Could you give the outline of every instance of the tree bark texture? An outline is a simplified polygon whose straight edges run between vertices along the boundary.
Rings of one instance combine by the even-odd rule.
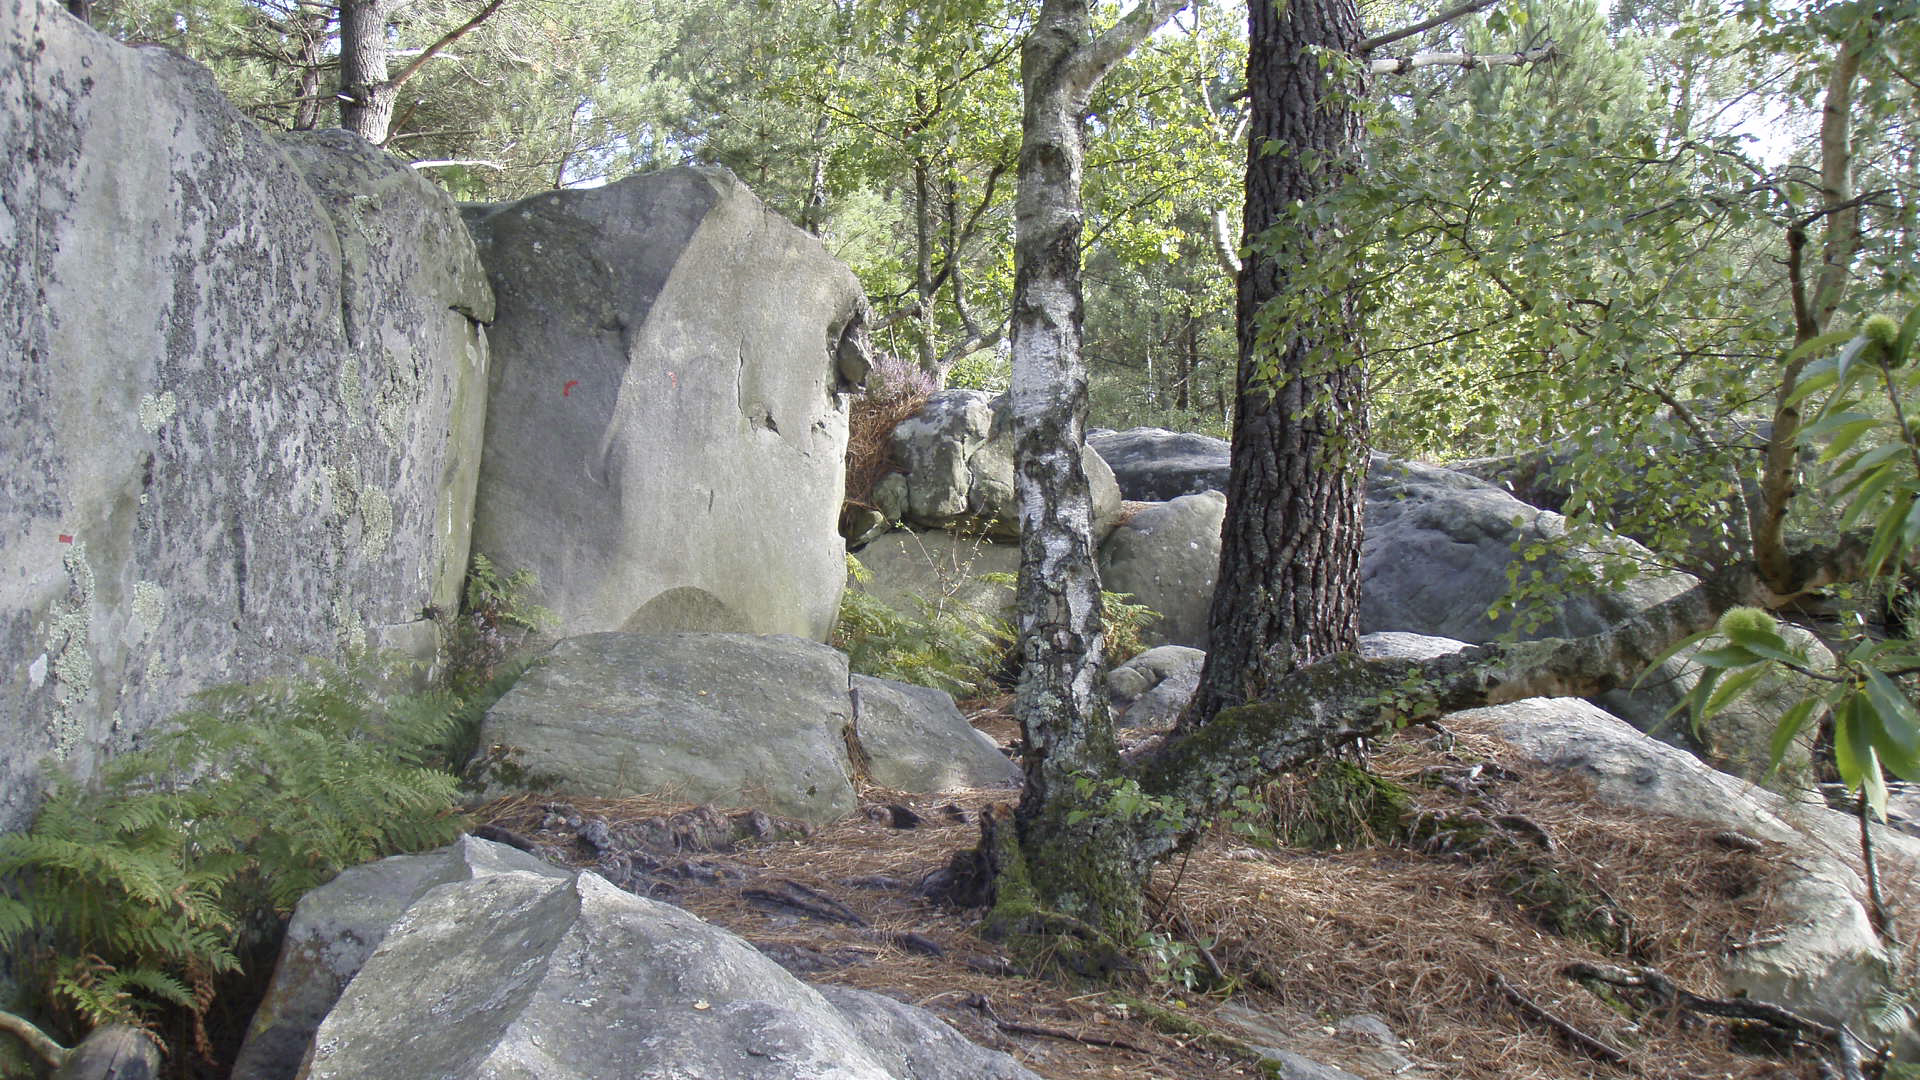
[[[1186,730],[1204,723],[1222,708],[1260,700],[1292,671],[1356,644],[1360,549],[1367,432],[1364,367],[1351,297],[1327,295],[1313,317],[1277,331],[1268,304],[1289,291],[1314,287],[1294,273],[1294,261],[1320,241],[1317,230],[1288,219],[1292,208],[1312,205],[1350,174],[1363,132],[1353,102],[1365,90],[1360,72],[1325,65],[1326,55],[1351,56],[1362,39],[1354,0],[1256,0],[1251,4],[1248,77],[1251,113],[1244,234],[1253,248],[1238,277],[1237,405],[1219,578],[1210,615],[1210,650],[1199,690],[1181,723]]]
[[[340,124],[375,145],[383,145],[387,139],[399,88],[389,79],[387,29],[394,7],[394,0],[343,0],[340,6]]]
[[[1082,464],[1087,378],[1080,352],[1083,314],[1079,254],[1083,212],[1080,198],[1084,144],[1082,119],[1091,87],[1069,79],[1070,60],[1089,35],[1089,14],[1083,3],[1047,2],[1022,51],[1024,112],[1015,219],[1016,280],[1011,315],[1013,361],[1011,399],[1022,554],[1016,601],[1023,664],[1017,705],[1027,744],[1027,783],[1016,820],[1024,849],[1066,849],[1089,841],[1066,823],[1077,775],[1096,780],[1113,775],[1119,756],[1099,683],[1104,654],[1089,484]],[[1045,881],[1052,856],[1032,861],[1042,879],[1033,883],[1051,907],[1078,918],[1098,918],[1097,904],[1078,883]]]
[[[1017,588],[1017,617],[1023,665],[1017,708],[1027,745],[1026,786],[1015,819],[1027,890],[1044,909],[1108,930],[1121,930],[1137,921],[1145,867],[1124,842],[1129,827],[1076,794],[1077,784],[1100,785],[1115,778],[1120,759],[1104,697],[1100,585],[1094,557],[1090,490],[1083,466],[1087,378],[1081,352],[1083,307],[1080,278],[1081,196],[1085,117],[1089,96],[1104,76],[1144,38],[1182,6],[1184,0],[1144,0],[1096,38],[1086,0],[1047,0],[1022,48],[1024,110],[1015,213],[1015,287],[1010,323],[1013,358],[1011,405],[1021,532],[1021,566]]]

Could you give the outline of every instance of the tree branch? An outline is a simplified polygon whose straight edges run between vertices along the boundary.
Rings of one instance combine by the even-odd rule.
[[[1468,1],[1423,21],[1395,30],[1376,35],[1362,41],[1356,49],[1357,54],[1363,56],[1376,49],[1460,18],[1493,7],[1500,0],[1466,0]]]
[[[1405,57],[1373,60],[1369,62],[1369,71],[1374,74],[1400,74],[1420,68],[1440,66],[1458,67],[1469,70],[1482,67],[1505,66],[1518,66],[1549,61],[1558,56],[1557,47],[1552,41],[1520,52],[1501,54],[1479,54],[1467,52],[1436,52],[1418,53]]]
[[[49,1067],[57,1069],[63,1065],[71,1054],[70,1050],[61,1046],[37,1026],[22,1017],[0,1009],[0,1030],[15,1035],[37,1056],[46,1062]]]
[[[1139,44],[1187,4],[1188,0],[1139,0],[1116,24],[1073,52],[1067,59],[1065,85],[1081,99],[1091,92],[1108,73]]]
[[[1238,785],[1254,785],[1358,740],[1467,709],[1539,697],[1589,697],[1627,686],[1674,643],[1712,627],[1721,612],[1738,605],[1776,606],[1783,600],[1751,565],[1738,563],[1600,633],[1586,637],[1471,646],[1455,654],[1423,662],[1394,659],[1369,660],[1344,652],[1294,673],[1261,702],[1224,709],[1209,722],[1139,752],[1131,768],[1144,792],[1188,807],[1189,822],[1210,822]],[[1792,561],[1797,591],[1859,576],[1867,545],[1865,536],[1851,533],[1835,543],[1797,552]],[[1161,857],[1189,841],[1200,826],[1186,832],[1148,834],[1137,838],[1142,857]]]
[[[397,88],[409,80],[429,61],[442,50],[450,46],[490,18],[503,4],[506,0],[491,0],[484,8],[465,23],[449,32],[426,48],[396,75],[389,78],[388,85]]]

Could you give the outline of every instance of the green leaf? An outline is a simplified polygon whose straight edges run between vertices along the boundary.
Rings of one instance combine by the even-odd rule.
[[[1758,664],[1732,673],[1723,679],[1697,712],[1695,720],[1699,723],[1704,723],[1733,703],[1758,680],[1769,673],[1770,665]]]
[[[1710,668],[1727,669],[1742,667],[1759,662],[1763,659],[1761,655],[1739,644],[1730,644],[1716,649],[1699,651],[1689,658],[1691,662]]]
[[[1808,663],[1808,658],[1801,652],[1791,648],[1777,630],[1764,630],[1747,626],[1730,626],[1725,628],[1731,643],[1767,659],[1804,666]]]
[[[1813,717],[1815,708],[1823,703],[1817,697],[1807,697],[1796,703],[1778,721],[1770,739],[1769,775],[1778,770],[1788,751]]]
[[[1669,661],[1683,651],[1697,645],[1713,635],[1713,630],[1708,630],[1684,638],[1650,661],[1633,684],[1633,689],[1638,689],[1648,676],[1658,671]]]
[[[1825,333],[1798,345],[1789,353],[1786,359],[1790,362],[1843,343],[1852,339],[1855,335],[1851,329],[1845,329]]]

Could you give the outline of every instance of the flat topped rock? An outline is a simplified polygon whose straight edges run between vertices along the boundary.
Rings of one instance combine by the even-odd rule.
[[[507,772],[495,769],[496,784],[516,774],[531,787],[593,798],[658,793],[691,802],[752,806],[815,823],[834,820],[856,806],[844,736],[852,721],[846,656],[826,646],[793,636],[714,633],[640,634],[610,632],[559,641],[488,713],[481,730],[482,753],[505,754]]]

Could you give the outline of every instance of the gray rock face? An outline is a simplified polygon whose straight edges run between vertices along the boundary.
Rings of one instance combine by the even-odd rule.
[[[1230,470],[1230,445],[1225,440],[1156,428],[1133,428],[1122,431],[1102,430],[1089,431],[1088,442],[1113,469],[1124,499],[1137,501],[1162,502],[1206,491],[1226,492]]]
[[[267,136],[221,98],[207,72],[166,49],[127,49],[84,27],[54,4],[0,0],[0,305],[8,372],[0,400],[0,624],[0,829],[21,826],[37,802],[40,760],[51,757],[77,773],[133,743],[205,685],[266,675],[307,654],[336,655],[458,600],[479,449],[492,297],[453,203],[427,180],[344,132]]]
[[[814,239],[773,214],[725,171],[675,168],[591,190],[554,191],[509,204],[469,209],[468,219],[500,301],[474,544],[505,570],[532,569],[561,637],[602,631],[717,630],[794,634],[821,640],[830,632],[843,579],[843,546],[838,530],[848,423],[843,387],[863,375],[864,299],[854,276]]]
[[[880,786],[900,791],[933,792],[965,788],[1016,787],[1021,783],[1021,772],[987,736],[970,726],[946,691],[856,674],[850,678],[855,735],[869,777]]]
[[[624,1080],[644,1076],[723,1077],[733,1080],[956,1080],[960,1077],[1032,1080],[1032,1075],[1005,1056],[976,1047],[920,1011],[859,991],[833,991],[831,998],[791,976],[743,941],[677,908],[622,892],[592,873],[560,878],[522,870],[450,882],[424,892],[396,919],[317,1031],[301,1080],[359,1080],[366,1077],[523,1078],[527,1080]]]
[[[1491,484],[1442,468],[1393,460],[1375,455],[1367,484],[1366,528],[1362,559],[1361,632],[1398,631],[1447,637],[1476,644],[1494,640],[1514,623],[1510,613],[1489,620],[1487,610],[1509,590],[1507,571],[1516,541],[1553,540],[1565,535],[1561,516],[1526,505]],[[1580,636],[1599,632],[1623,617],[1682,592],[1691,582],[1682,575],[1644,574],[1622,588],[1566,596],[1547,623],[1530,636]],[[1548,573],[1564,572],[1551,554],[1531,565]]]
[[[1362,657],[1370,659],[1397,659],[1423,661],[1450,655],[1468,647],[1468,643],[1448,638],[1401,632],[1376,632],[1362,636],[1358,644],[1358,652]]]
[[[854,585],[901,613],[919,616],[919,599],[945,604],[957,604],[988,619],[1013,620],[1015,597],[1012,586],[981,580],[985,574],[1017,574],[1020,556],[1017,545],[994,543],[980,537],[969,538],[941,530],[929,531],[897,530],[878,537],[859,552],[858,559],[871,573],[871,580]]]
[[[893,448],[907,482],[906,520],[918,526],[1017,540],[1019,533],[1018,506],[1014,485],[1010,399],[976,390],[954,389],[933,394],[917,414],[898,425],[893,434]],[[1121,497],[1111,469],[1090,446],[1082,455],[1092,495],[1093,532],[1096,542],[1108,535],[1119,512]]]
[[[1854,868],[1855,823],[1823,806],[1797,803],[1706,766],[1687,753],[1643,735],[1628,724],[1583,701],[1534,699],[1456,715],[1495,723],[1497,732],[1535,762],[1591,779],[1600,798],[1624,805],[1679,817],[1785,844],[1795,873],[1776,894],[1770,916],[1785,940],[1733,953],[1724,966],[1726,988],[1833,1023],[1845,1022],[1864,1034],[1874,1029],[1866,1019],[1892,971],[1891,959],[1874,934],[1863,903],[1866,885]],[[1911,860],[1920,844],[1884,828],[1876,836],[1877,846]],[[1877,1031],[1877,1037],[1913,1042],[1913,1031]]]
[[[1157,728],[1170,724],[1186,706],[1197,687],[1206,654],[1198,649],[1176,645],[1164,645],[1146,651],[1116,667],[1107,676],[1109,703],[1116,725],[1128,729]]]
[[[495,746],[508,748],[508,760],[531,787],[598,798],[657,792],[689,801],[751,806],[817,823],[851,813],[855,801],[844,738],[852,721],[846,656],[830,648],[798,637],[711,633],[656,634],[603,633],[571,638],[557,643],[485,716],[479,741],[484,753]]]
[[[391,923],[427,891],[446,882],[465,881],[497,873],[518,872],[565,880],[569,874],[514,848],[465,836],[449,847],[414,856],[397,856],[346,870],[329,883],[303,896],[296,908],[267,993],[255,1015],[232,1072],[232,1080],[293,1080],[320,1022],[333,1007],[344,988],[383,940]]]
[[[1208,491],[1142,507],[1125,520],[1100,547],[1098,558],[1103,590],[1129,594],[1162,616],[1143,628],[1142,639],[1154,644],[1182,645],[1204,650],[1208,645],[1208,617],[1219,566],[1222,524],[1226,507],[1224,494]]]

